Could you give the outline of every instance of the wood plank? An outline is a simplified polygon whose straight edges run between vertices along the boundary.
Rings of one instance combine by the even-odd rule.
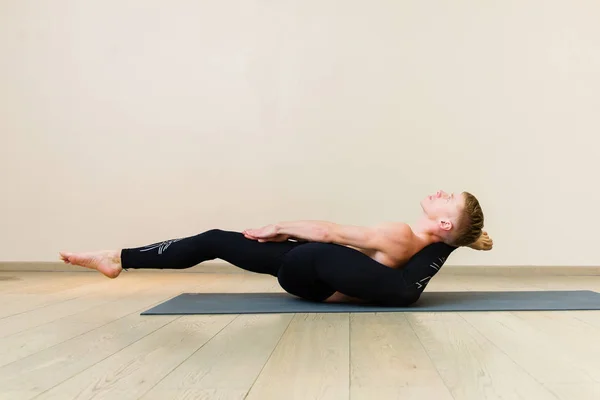
[[[555,393],[560,400],[593,400],[600,399],[600,382],[592,382],[594,383],[561,384],[559,383],[546,385]]]
[[[36,398],[42,400],[71,398],[84,399],[137,399],[188,358],[235,318],[236,315],[193,315],[181,317],[144,337],[127,347],[47,391]],[[145,318],[155,318],[155,316]]]
[[[248,394],[247,399],[251,400],[290,399],[347,399],[349,395],[349,317],[347,313],[315,314],[304,314],[296,314],[275,350]]]
[[[538,381],[544,383],[580,383],[593,381],[592,377],[579,365],[578,359],[573,357],[572,353],[564,349],[559,342],[547,336],[539,329],[528,324],[511,313],[503,312],[474,312],[460,314],[468,323],[511,358],[515,362],[530,374]]]
[[[279,341],[283,333],[289,325],[294,314],[272,315],[242,315],[229,325],[199,350],[186,360],[157,385],[142,397],[143,400],[184,399],[243,399],[251,387]]]
[[[600,291],[600,275],[596,276],[548,276],[531,282],[536,286],[544,290],[587,290]]]
[[[438,274],[431,279],[426,288],[426,292],[456,291],[459,290],[459,291],[466,290],[464,284],[459,281],[456,276],[440,275]]]
[[[57,384],[88,367],[120,350],[119,343],[124,343],[123,348],[152,331],[145,328],[144,324],[153,322],[155,316],[149,317],[140,317],[140,312],[184,291],[201,292],[209,292],[266,291],[277,290],[276,281],[259,275],[239,274],[224,280],[222,276],[207,274],[201,275],[167,274],[126,274],[111,282],[121,281],[124,286],[110,292],[112,296],[124,293],[132,294],[128,288],[136,289],[148,284],[149,288],[141,293],[131,295],[126,298],[114,298],[115,307],[97,306],[93,313],[88,310],[3,339],[0,346],[4,351],[3,357],[8,356],[7,365],[0,369],[0,398],[11,398],[17,392],[22,398],[28,398]],[[165,318],[172,320],[174,316],[159,316],[158,320]]]
[[[152,288],[145,291],[134,293],[127,297],[114,300],[110,303],[101,305],[67,317],[55,320],[49,323],[3,338],[0,342],[0,366],[6,365],[81,335],[133,313],[138,314],[144,310],[169,299],[172,295],[161,291],[157,292]]]
[[[149,280],[157,282],[181,282],[186,281],[190,283],[197,282],[199,288],[207,287],[203,282],[207,281],[214,285],[215,274],[164,274],[148,273],[141,271],[131,274],[127,271],[114,280],[109,279],[96,272],[92,274],[84,273],[70,273],[71,277],[91,277],[84,280],[85,284],[79,284],[75,281],[68,281],[69,289],[61,290],[47,294],[43,289],[40,293],[20,294],[1,294],[2,301],[0,305],[0,319],[41,308],[66,302],[93,293],[110,293],[111,289],[124,290],[129,285],[133,285],[144,280]],[[231,274],[230,282],[266,282],[265,276],[256,274]],[[228,290],[226,285],[215,285],[215,291],[224,291]],[[277,285],[276,280],[269,276],[270,287]],[[59,283],[47,283],[47,286],[54,286]],[[252,285],[245,285],[244,288],[252,288]],[[194,286],[190,286],[190,290],[194,290]],[[258,288],[265,288],[264,284]],[[64,273],[55,273],[61,275]]]
[[[353,400],[366,399],[420,399],[453,400],[452,396],[407,320],[405,315],[400,313],[358,313],[350,315],[350,331],[351,377],[350,396]]]
[[[539,282],[540,278],[538,277],[517,277],[495,276],[483,276],[455,276],[456,284],[461,285],[466,291],[541,291],[543,289],[535,285],[535,282]]]
[[[113,282],[109,285],[101,285],[92,287],[84,294],[78,297],[64,301],[57,302],[46,306],[27,311],[0,319],[0,339],[53,321],[59,319],[73,315],[89,309],[101,307],[108,303],[117,299],[126,297],[127,293],[136,293],[145,288],[155,285],[155,283],[147,280],[142,280],[134,283],[126,282]],[[0,348],[4,346],[0,343]]]
[[[68,282],[70,289],[66,289],[62,288],[53,292],[48,293],[44,291],[30,293],[2,294],[3,301],[0,305],[0,318],[4,318],[51,305],[68,301],[93,292],[99,292],[109,287],[115,281],[110,281],[106,278],[99,280],[96,278],[95,280],[80,284],[72,281]],[[46,286],[53,286],[54,284],[47,283]]]
[[[600,326],[600,311],[482,313],[398,314],[335,314],[241,316],[194,352],[195,344],[187,339],[193,333],[177,333],[165,346],[148,337],[177,316],[139,316],[139,312],[182,292],[249,292],[282,291],[274,278],[253,274],[226,274],[129,271],[112,282],[95,273],[28,273],[18,272],[0,272],[0,276],[12,276],[20,280],[0,281],[0,310],[14,311],[20,306],[24,316],[0,319],[0,332],[12,333],[0,340],[0,375],[0,399],[28,399],[46,391],[47,397],[72,398],[74,389],[84,397],[119,398],[126,389],[146,398],[245,398],[329,398],[444,398],[442,392],[457,399],[484,398],[537,398],[585,399],[598,397],[597,383],[600,379],[600,355],[595,348]],[[428,291],[488,290],[600,289],[599,277],[493,276],[438,276],[429,284]],[[145,346],[158,352],[146,359],[142,350]],[[97,383],[93,388],[74,381],[89,379]],[[167,363],[162,367],[159,362],[168,351]],[[285,332],[285,318],[293,320]],[[156,346],[137,344],[154,341]]]
[[[552,393],[538,382],[506,355],[478,332],[456,313],[411,313],[406,316],[454,398],[463,400],[504,399],[534,399],[538,400],[557,399]]]
[[[56,318],[50,322],[32,328],[3,338],[0,342],[0,367],[65,341],[115,320],[133,312],[140,312],[164,301],[184,291],[221,291],[270,290],[274,289],[272,280],[246,276],[240,274],[225,281],[219,276],[206,274],[196,281],[181,275],[168,275],[148,274],[141,276],[129,276],[122,281],[123,285],[113,287],[111,291],[105,291],[104,295],[109,303],[103,303],[82,312],[60,318]],[[27,320],[23,322],[35,325],[41,321],[35,319]],[[35,314],[48,309],[50,306],[31,312]],[[62,305],[66,303],[56,305],[60,316]],[[49,315],[46,319],[51,320],[53,315]]]
[[[579,320],[597,328],[600,328],[600,311],[592,310],[586,311],[570,311],[569,314],[573,317]]]
[[[540,331],[540,336],[548,338],[554,341],[557,351],[570,353],[578,366],[580,370],[584,371],[596,381],[600,382],[600,345],[598,345],[598,338],[600,338],[600,329],[585,322],[573,316],[568,310],[564,312],[512,312],[516,317]]]
[[[143,317],[135,313],[65,342],[12,363],[0,368],[0,399],[29,399],[57,385],[135,342],[179,317],[175,316],[163,316]]]
[[[8,281],[0,281],[0,294],[49,294],[71,289],[75,287],[93,283],[99,283],[102,281],[99,277],[97,272],[93,274],[85,273],[50,273],[14,272],[9,275],[16,279]]]
[[[12,293],[23,293],[36,285],[39,289],[44,286],[39,283],[46,283],[58,280],[62,274],[44,273],[37,273],[17,271],[9,272],[4,272],[0,271],[0,295]]]

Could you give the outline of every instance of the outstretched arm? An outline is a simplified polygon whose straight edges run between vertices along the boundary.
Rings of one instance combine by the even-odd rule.
[[[282,222],[277,224],[278,231],[279,233],[311,241],[326,243],[333,243],[368,248],[372,246],[376,237],[376,233],[373,228],[365,227],[341,225],[336,223],[325,221],[293,221],[291,222]]]
[[[391,245],[397,245],[403,243],[410,229],[406,224],[398,223],[393,223],[371,227],[366,227],[346,225],[341,225],[336,223],[324,221],[293,221],[291,222],[282,222],[277,224],[271,225],[255,230],[248,230],[244,232],[248,237],[259,239],[267,239],[271,237],[287,236],[314,242],[331,243],[356,247],[367,249],[382,250],[387,248]]]

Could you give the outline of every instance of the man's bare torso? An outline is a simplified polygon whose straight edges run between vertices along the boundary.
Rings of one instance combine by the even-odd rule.
[[[407,224],[400,224],[396,223],[396,241],[390,241],[379,250],[348,246],[368,256],[379,263],[391,268],[400,268],[414,255],[426,246],[427,243],[415,235]],[[402,225],[404,229],[397,229],[398,225]]]

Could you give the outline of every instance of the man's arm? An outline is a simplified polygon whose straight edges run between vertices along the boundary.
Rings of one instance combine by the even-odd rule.
[[[407,233],[411,230],[406,224],[398,223],[393,223],[371,227],[367,227],[344,225],[323,221],[294,221],[292,222],[282,222],[275,225],[277,233],[305,240],[328,243],[334,243],[342,245],[347,245],[365,249],[384,250],[391,245],[396,245],[405,241]]]

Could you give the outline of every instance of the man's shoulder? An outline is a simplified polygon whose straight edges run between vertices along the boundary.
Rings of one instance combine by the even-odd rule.
[[[415,236],[411,228],[408,224],[400,222],[388,222],[377,225],[377,241],[377,249],[389,260],[394,260],[390,264],[398,265],[402,264],[408,260],[412,254],[415,240]]]
[[[408,224],[401,222],[387,222],[380,224],[376,227],[381,233],[387,237],[400,241],[405,241],[409,240],[414,236],[413,232],[411,228]]]

